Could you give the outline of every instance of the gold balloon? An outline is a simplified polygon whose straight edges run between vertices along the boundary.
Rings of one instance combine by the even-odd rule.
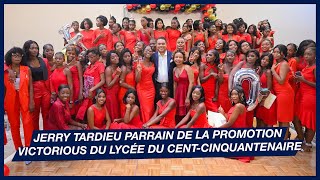
[[[193,11],[197,9],[195,8],[197,8],[195,4],[191,5],[190,9]]]
[[[166,4],[166,7],[169,8],[170,8],[171,4]]]
[[[140,13],[141,13],[141,9],[139,9],[135,12]]]
[[[148,5],[145,7],[146,11],[150,11],[151,9],[150,5]]]
[[[166,8],[167,7],[163,4],[160,5],[160,10],[165,10]]]
[[[190,8],[185,11],[185,12],[189,14],[190,13],[192,12],[191,8]]]
[[[141,13],[145,14],[146,12],[146,8],[142,8],[141,11]]]
[[[207,10],[207,13],[211,15],[212,13],[213,15],[213,9],[211,8]]]
[[[215,20],[216,18],[216,16],[212,14],[210,15],[209,16],[210,21],[211,20]]]

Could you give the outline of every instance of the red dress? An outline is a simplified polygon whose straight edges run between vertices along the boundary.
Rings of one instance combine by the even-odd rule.
[[[101,74],[105,72],[105,67],[103,63],[99,61],[98,61],[93,64],[90,64],[86,69],[83,75],[84,78],[83,83],[84,81],[84,85],[83,87],[84,91],[83,96],[84,94],[84,99],[81,104],[77,114],[76,118],[80,120],[83,120],[86,112],[88,108],[92,105],[92,100],[88,98],[88,92],[90,89],[101,81],[100,77],[100,73]],[[93,92],[93,97],[95,96],[95,92]]]
[[[185,116],[187,113],[187,108],[185,104],[185,100],[186,100],[189,83],[188,75],[186,70],[184,68],[179,77],[178,78],[174,72],[174,80],[176,83],[177,84],[175,92],[175,98],[177,106],[176,107],[176,115],[181,116]]]
[[[249,43],[252,43],[252,39],[250,34],[246,33],[240,34],[242,33],[237,32],[239,33],[237,34],[240,38],[240,42],[242,40],[244,40]]]
[[[205,42],[205,37],[203,33],[201,32],[196,31],[193,33],[196,33],[194,37],[194,39],[193,43],[194,43],[200,40],[200,41]]]
[[[89,106],[93,109],[94,115],[94,126],[100,129],[100,130],[104,130],[106,127],[106,108],[104,106],[100,109],[99,109],[94,105]],[[89,127],[88,125],[88,129],[90,129]]]
[[[181,36],[181,32],[179,30],[175,29],[168,28],[166,31],[167,31],[168,35],[169,42],[168,42],[170,49],[168,49],[169,51],[174,52],[176,49],[177,39]]]
[[[161,118],[159,125],[153,125],[149,127],[152,129],[170,128],[174,128],[176,124],[175,125],[175,120],[176,110],[174,107],[162,120]],[[168,102],[163,105],[162,104],[160,99],[157,103],[158,109],[158,115],[162,114],[163,112],[168,106],[170,102],[174,101],[174,99],[169,99]]]
[[[293,120],[294,110],[294,92],[288,81],[289,77],[287,74],[285,81],[282,85],[279,84],[277,80],[273,77],[273,85],[275,93],[276,97],[277,96],[276,100],[277,106],[277,120],[280,122],[290,122]],[[281,62],[276,68],[275,70],[278,75],[280,71]]]
[[[269,125],[273,125],[277,124],[276,109],[276,102],[274,102],[270,108],[271,109],[268,109],[263,106],[258,105],[256,109],[256,117],[262,120],[265,124]],[[265,73],[264,73],[260,76],[261,88],[267,88],[267,77]],[[274,93],[273,90],[270,90],[271,93]]]
[[[164,30],[163,31],[155,30],[154,31],[154,39],[156,39],[156,40],[160,37],[164,37],[166,39],[167,45],[167,49],[171,49],[169,42],[169,39],[168,32]]]
[[[194,123],[190,128],[212,128],[208,123],[207,115],[206,112],[203,112],[203,113],[199,115],[198,119],[196,119]],[[196,110],[192,109],[190,110],[190,114],[191,118],[190,118],[191,120],[196,113]],[[181,126],[181,128],[185,128],[186,125],[182,125],[184,126]]]
[[[247,128],[246,117],[246,112],[242,113],[244,114],[240,114],[234,123],[230,128]],[[250,157],[246,156],[248,157],[234,157],[237,159],[243,162],[246,162],[247,163],[254,159],[254,157]],[[227,121],[229,120],[235,108],[235,106],[232,106],[230,110],[228,111],[227,116],[228,116]]]
[[[138,32],[137,35],[137,36],[136,36],[134,32],[128,31],[124,31],[123,33],[124,35],[125,47],[129,49],[132,52],[130,53],[134,53],[134,47],[137,41],[137,37],[140,37],[139,36]]]
[[[295,111],[295,116],[298,116],[299,115],[301,100],[301,91],[299,91],[300,83],[297,83],[295,86],[295,87],[294,91],[296,92],[295,97],[295,108],[294,113]],[[307,65],[305,58],[302,56],[298,58],[300,59],[299,63],[296,64],[296,71],[302,71]]]
[[[194,85],[198,85],[199,71],[199,69],[197,67],[193,66],[190,67],[192,68],[194,75]]]
[[[118,42],[120,41],[121,42],[125,41],[124,40],[124,35],[120,34],[119,33],[119,38],[117,35],[113,34],[112,35],[112,41],[113,39],[112,47],[114,50],[114,45]]]
[[[240,56],[241,55],[237,54],[236,53],[235,58],[233,62],[233,66],[235,66],[240,62],[241,62]]]
[[[219,53],[220,63],[224,63],[224,60],[226,56],[226,53],[221,53],[220,55]]]
[[[149,45],[150,41],[149,37],[145,34],[141,32],[143,31],[139,30],[138,32],[140,37],[140,40],[144,42],[146,46]],[[147,29],[145,29],[150,36],[151,38],[151,29],[149,28]]]
[[[151,65],[153,66],[147,67],[143,65],[145,64],[141,63],[142,69],[140,82],[138,83],[137,84],[137,93],[139,98],[141,119],[143,123],[148,122],[153,115],[154,111],[154,106],[155,90],[153,82],[152,76],[155,70],[154,64]]]
[[[77,66],[71,66],[73,67],[69,68],[71,72],[72,76],[73,84],[73,99],[74,103],[72,109],[70,110],[71,114],[72,115],[78,114],[77,113],[77,112],[80,106],[79,104],[75,103],[75,101],[79,99],[80,89],[80,87],[79,74]]]
[[[205,103],[206,109],[215,112],[217,112],[218,106],[218,102],[213,102],[212,99],[215,98],[215,92],[216,82],[216,78],[212,76],[207,80],[208,81],[202,83],[202,87],[204,88],[205,96]],[[204,77],[207,76],[212,72],[217,73],[218,70],[217,69],[216,65],[211,65],[208,63],[205,65],[209,66],[205,69],[204,73]]]
[[[216,36],[212,37],[209,37],[208,40],[209,47],[207,48],[207,52],[210,50],[216,49],[215,48],[216,43],[218,39],[218,37]]]
[[[139,113],[127,124],[123,122],[120,123],[114,122],[110,124],[110,129],[141,129],[143,124],[142,124]]]
[[[228,80],[229,76],[228,74],[224,74],[223,77],[223,81],[221,85],[220,83],[219,90],[218,101],[220,106],[224,109],[225,112],[228,112],[231,107],[232,107],[229,96],[228,89]]]
[[[181,37],[183,37],[185,41],[185,50],[187,53],[189,45],[189,40],[191,40],[192,36],[189,34],[188,34],[184,36],[182,34]],[[192,48],[192,45],[191,46]]]
[[[64,71],[64,67],[60,68],[56,68],[53,72],[50,77],[51,92],[56,92],[57,95],[58,93],[58,87],[62,84],[68,85],[67,77],[66,76],[63,71]]]
[[[123,98],[128,89],[123,87],[120,87],[119,94],[118,93],[118,98],[120,106],[120,114],[124,114],[126,109],[126,107],[124,103],[123,102]],[[133,87],[135,87],[136,84],[135,79],[135,74],[133,70],[131,72],[127,74],[125,78],[125,82],[129,85]]]
[[[93,46],[94,36],[94,31],[90,29],[91,30],[86,31],[86,30],[81,31],[82,36],[83,34],[82,41],[83,45],[88,49],[90,49],[95,46]]]
[[[227,34],[223,35],[222,34],[222,39],[226,42],[228,42],[230,40],[236,40],[234,41],[239,42],[240,40],[240,36],[236,35],[232,35],[231,39],[229,39],[229,35]]]
[[[316,88],[312,87],[307,84],[303,82],[300,82],[300,88],[299,90],[304,93],[301,93],[300,109],[299,116],[298,116],[300,120],[302,125],[309,129],[311,129],[316,132]],[[312,65],[314,66],[308,67],[308,66],[302,70],[302,75],[307,81],[316,82],[316,79],[314,75],[314,72],[316,68],[316,65]]]
[[[110,117],[112,121],[115,119],[120,118],[120,107],[118,99],[119,89],[120,89],[119,80],[110,88],[106,88],[106,106],[109,113]],[[115,71],[112,75],[112,78],[115,78],[116,74],[116,72]]]
[[[93,45],[96,47],[97,47],[101,44],[104,44],[107,48],[108,52],[109,51],[114,49],[112,45],[112,32],[111,34],[110,30],[106,29],[100,30],[99,28],[95,30],[94,29],[93,38],[94,36],[93,40],[94,40],[101,34],[105,34],[105,36],[99,39],[96,44]]]

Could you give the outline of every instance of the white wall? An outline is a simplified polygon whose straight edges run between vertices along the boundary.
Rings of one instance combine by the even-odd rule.
[[[87,17],[91,19],[95,25],[95,18],[99,15],[104,15],[109,18],[110,14],[116,17],[120,23],[124,15],[133,16],[137,23],[139,29],[140,27],[140,17],[144,16],[143,14],[129,13],[125,13],[123,4],[97,4],[69,5],[65,4],[61,5],[53,4],[34,5],[32,4],[26,5],[22,4],[10,5],[6,4],[4,7],[4,52],[8,51],[13,46],[18,46],[22,47],[25,41],[31,39],[37,41],[41,49],[44,44],[49,43],[53,44],[56,51],[60,51],[63,46],[62,36],[58,32],[60,27],[75,20],[80,22]],[[241,5],[217,4],[217,17],[227,24],[236,18],[241,17],[249,24],[257,24],[259,20],[268,19],[272,27],[276,31],[275,38],[275,44],[281,43],[286,44],[292,42],[298,44],[305,39],[311,39],[316,40],[316,4],[308,5],[304,4],[290,5],[287,4],[283,5],[278,4],[276,5],[239,4]],[[147,15],[155,20],[158,17],[163,18],[165,25],[170,25],[172,17],[177,16],[181,24],[188,18],[196,19],[200,17],[200,13],[188,14],[162,14],[152,13]]]

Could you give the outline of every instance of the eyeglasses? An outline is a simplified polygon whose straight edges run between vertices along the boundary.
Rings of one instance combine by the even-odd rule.
[[[14,54],[13,52],[12,57],[16,58],[20,58],[24,55],[18,54]]]

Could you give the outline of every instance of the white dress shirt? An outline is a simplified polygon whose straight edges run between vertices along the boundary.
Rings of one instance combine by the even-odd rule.
[[[163,56],[158,52],[158,73],[157,82],[161,83],[168,82],[169,82],[168,76],[168,72],[167,57],[167,50]]]

